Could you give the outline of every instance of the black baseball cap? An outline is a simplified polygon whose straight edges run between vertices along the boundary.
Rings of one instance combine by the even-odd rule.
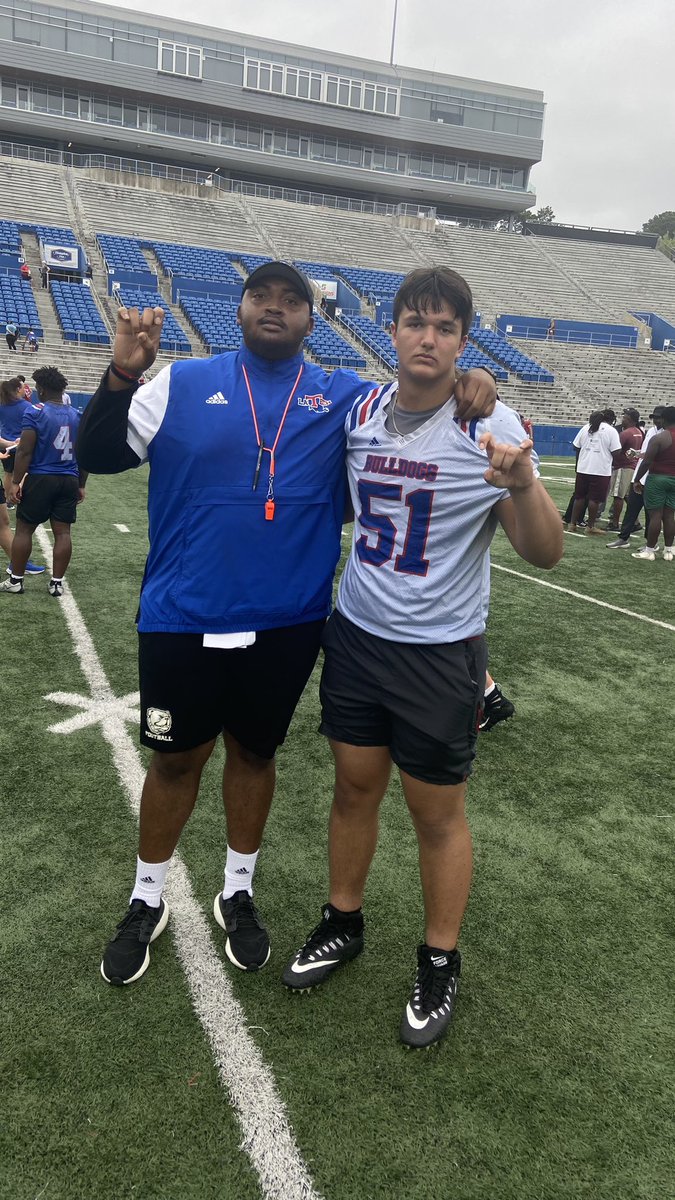
[[[658,417],[662,416],[666,409],[666,406],[662,405],[657,405],[649,416],[652,420],[655,416]]]
[[[307,276],[301,271],[289,263],[281,261],[270,261],[262,264],[251,272],[243,285],[242,296],[246,290],[269,279],[280,278],[290,283],[298,293],[308,304],[311,312],[314,306],[314,296],[311,284]]]
[[[629,415],[633,419],[636,424],[639,422],[640,416],[639,412],[636,408],[632,407],[627,407],[623,409],[623,414]]]

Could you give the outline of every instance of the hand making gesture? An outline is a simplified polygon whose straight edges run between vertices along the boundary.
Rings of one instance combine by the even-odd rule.
[[[498,488],[507,489],[511,492],[524,490],[531,486],[535,479],[531,456],[533,441],[527,438],[517,445],[496,442],[492,433],[486,432],[479,438],[478,447],[486,451],[490,465],[484,474],[486,481]]]
[[[161,333],[164,317],[164,310],[160,307],[139,309],[134,307],[118,309],[112,359],[114,366],[126,375],[134,379],[140,378],[154,362],[158,352]]]

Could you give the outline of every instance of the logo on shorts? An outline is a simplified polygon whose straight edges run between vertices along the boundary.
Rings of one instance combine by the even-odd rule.
[[[166,737],[172,726],[172,718],[169,711],[151,707],[146,710],[146,717],[147,731],[150,736],[154,736],[161,740],[173,740],[170,738]]]

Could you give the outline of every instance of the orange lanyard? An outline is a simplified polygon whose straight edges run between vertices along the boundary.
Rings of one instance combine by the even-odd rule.
[[[258,454],[253,483],[253,491],[257,488],[263,452],[268,452],[270,456],[270,470],[267,496],[265,504],[265,520],[274,520],[275,505],[274,497],[275,453],[291,402],[300,381],[304,368],[303,362],[291,389],[276,435],[274,442],[271,448],[265,446],[260,433],[252,391],[246,367],[243,363],[242,369],[249,398],[258,447]]]

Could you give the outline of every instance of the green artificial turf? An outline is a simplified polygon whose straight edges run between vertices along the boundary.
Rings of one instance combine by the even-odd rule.
[[[489,633],[491,670],[517,707],[516,718],[481,737],[468,803],[477,870],[462,937],[463,971],[456,1016],[446,1042],[425,1054],[404,1051],[396,1036],[423,930],[415,838],[395,778],[383,806],[381,836],[366,895],[366,952],[316,992],[299,996],[280,987],[280,969],[316,921],[327,890],[326,827],[333,778],[328,745],[316,734],[318,673],[307,688],[278,761],[278,789],[256,875],[256,898],[270,926],[273,956],[260,976],[228,970],[253,1035],[275,1077],[303,1157],[324,1200],[670,1200],[675,1176],[672,989],[673,735],[673,632],[495,570]],[[128,989],[109,989],[97,974],[101,949],[126,906],[134,869],[136,831],[106,745],[96,727],[59,737],[47,728],[75,711],[43,699],[51,691],[88,692],[59,607],[38,578],[27,580],[25,597],[2,597],[5,703],[0,739],[3,762],[1,876],[3,882],[0,1185],[1,1200],[149,1200],[258,1200],[262,1193],[188,994],[169,934],[158,941],[147,977]],[[137,688],[134,617],[146,546],[145,472],[91,481],[75,532],[75,553],[68,580],[116,695]],[[523,564],[499,533],[493,562],[675,625],[674,574],[664,562],[640,563],[594,539],[565,537],[565,559],[549,574]],[[180,845],[198,900],[208,915],[222,877],[225,837],[219,784],[223,750],[218,749],[206,769],[200,799]],[[548,485],[562,508],[571,489]],[[223,963],[222,934],[212,927]]]

